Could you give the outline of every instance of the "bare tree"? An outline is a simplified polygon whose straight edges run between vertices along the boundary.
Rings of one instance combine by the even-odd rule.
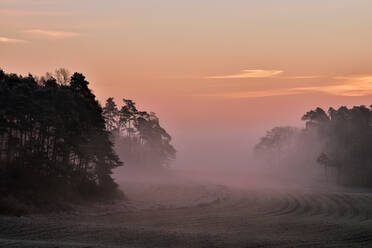
[[[34,77],[36,81],[36,82],[41,83],[45,82],[53,78],[59,85],[67,85],[70,83],[70,79],[72,75],[67,69],[63,68],[59,68],[54,71],[54,73],[48,72],[47,71],[45,75],[39,77],[37,76]]]
[[[70,80],[71,74],[67,69],[63,68],[58,68],[60,69],[56,69],[54,75],[53,75],[55,78],[58,84],[62,85],[66,85],[68,84]]]

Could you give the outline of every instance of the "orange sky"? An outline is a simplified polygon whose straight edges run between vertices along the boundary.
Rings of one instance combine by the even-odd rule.
[[[156,112],[175,138],[180,147],[186,147],[182,141],[192,133],[209,132],[210,136],[229,135],[242,139],[252,138],[254,143],[265,129],[276,125],[289,124],[299,125],[301,115],[312,108],[345,105],[372,104],[372,0],[320,0],[308,1],[286,0],[237,0],[233,1],[223,0],[188,1],[172,0],[101,1],[97,0],[66,1],[46,0],[0,0],[0,67],[9,72],[40,75],[60,67],[85,73],[100,102],[113,95],[119,103],[121,97],[133,98],[143,108]],[[237,131],[244,135],[236,135]]]

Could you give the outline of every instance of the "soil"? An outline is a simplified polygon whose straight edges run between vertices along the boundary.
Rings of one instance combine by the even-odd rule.
[[[372,196],[369,192],[361,190],[352,191],[334,187],[326,190],[317,188],[298,189],[294,187],[283,190],[283,188],[254,188],[230,187],[213,184],[175,184],[133,183],[122,184],[128,199],[86,207],[77,207],[75,212],[58,213],[43,215],[35,215],[18,217],[0,216],[0,246],[9,247],[201,247],[209,248],[218,247],[328,247],[372,247]]]

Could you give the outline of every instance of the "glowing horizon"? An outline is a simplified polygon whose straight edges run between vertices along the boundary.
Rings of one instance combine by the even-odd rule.
[[[256,106],[267,111],[275,117],[273,106],[286,106],[292,109],[279,117],[292,123],[301,113],[317,106],[338,106],[344,104],[368,104],[372,99],[371,74],[372,57],[370,28],[372,3],[365,1],[352,1],[343,0],[300,2],[292,0],[274,1],[188,1],[105,1],[53,1],[0,0],[0,67],[8,72],[39,75],[62,67],[85,74],[100,102],[111,96],[118,100],[123,97],[134,99],[138,104],[158,113],[164,122],[178,132],[182,127],[193,131],[195,122],[207,129],[211,126],[204,117],[208,111],[208,119],[221,126],[225,125],[219,121],[221,109],[229,109],[227,115],[234,116],[229,122],[233,126],[251,125],[258,128],[263,121],[268,125],[274,125],[276,120],[268,121]],[[242,112],[250,114],[240,116]]]

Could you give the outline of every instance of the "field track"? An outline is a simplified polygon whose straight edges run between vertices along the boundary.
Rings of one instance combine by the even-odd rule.
[[[303,190],[299,191],[253,190],[232,189],[222,186],[200,187],[189,194],[188,204],[174,204],[170,198],[170,204],[164,204],[133,201],[129,204],[123,202],[82,211],[78,213],[53,214],[45,216],[11,217],[0,216],[0,246],[9,247],[206,247],[334,247],[372,247],[372,195],[368,193],[353,193],[340,190],[335,191]],[[164,187],[157,190],[164,192]],[[182,192],[187,196],[187,190]]]

